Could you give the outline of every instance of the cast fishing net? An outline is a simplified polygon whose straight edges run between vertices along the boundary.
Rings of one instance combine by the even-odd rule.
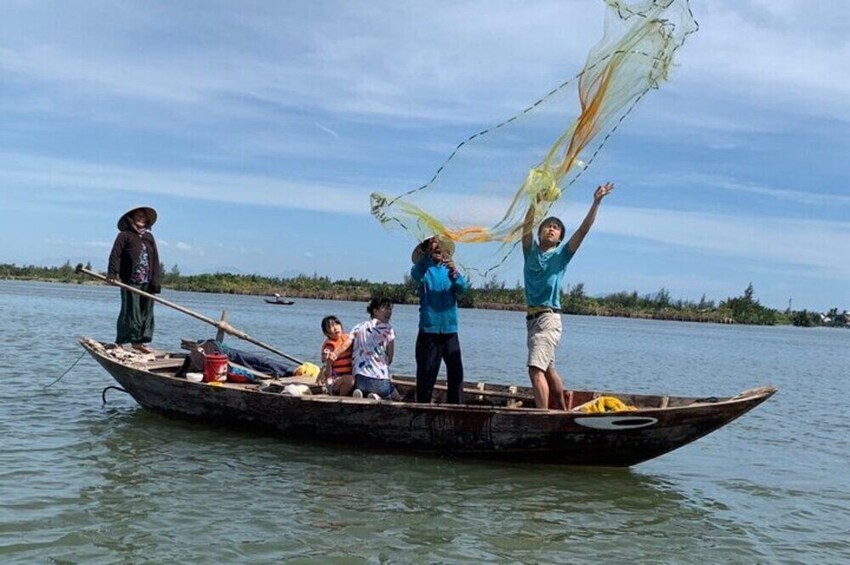
[[[607,7],[603,37],[589,52],[583,70],[518,114],[461,142],[427,183],[393,198],[376,192],[371,195],[371,212],[384,226],[400,226],[420,240],[433,235],[462,244],[458,248],[456,259],[467,269],[486,276],[504,263],[520,239],[528,207],[533,209],[533,226],[538,225],[568,188],[578,180],[616,128],[646,93],[667,79],[675,53],[697,26],[687,0],[654,0],[633,2],[605,0]]]

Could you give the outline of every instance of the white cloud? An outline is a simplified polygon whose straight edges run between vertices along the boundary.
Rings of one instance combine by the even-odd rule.
[[[245,0],[241,5],[164,3],[155,10],[137,2],[77,3],[46,1],[5,6],[0,23],[0,112],[6,117],[0,148],[0,188],[16,195],[17,226],[29,215],[45,218],[53,208],[83,224],[86,200],[105,191],[366,216],[369,192],[386,189],[392,196],[426,178],[465,136],[511,116],[580,70],[588,50],[601,36],[604,2],[477,0],[436,5],[427,1],[352,3],[323,0],[282,3]],[[794,0],[692,1],[701,29],[681,50],[669,84],[650,94],[628,120],[629,155],[612,164],[629,166],[628,183],[659,182],[656,187],[687,185],[715,189],[719,201],[750,194],[736,216],[686,211],[704,209],[693,198],[676,201],[685,211],[606,206],[595,231],[727,257],[755,259],[782,266],[801,265],[831,276],[847,276],[839,258],[850,246],[847,224],[793,219],[794,212],[814,213],[830,206],[833,218],[847,206],[846,173],[824,156],[823,146],[840,156],[847,137],[842,129],[850,121],[849,12],[842,3]],[[693,153],[704,150],[730,156],[717,175],[657,176],[653,151],[674,153],[680,140]],[[466,222],[489,224],[505,209],[504,200],[459,195],[445,198],[442,207],[462,211]],[[189,226],[182,251],[190,255],[216,243],[193,244]],[[735,162],[734,148],[745,148],[756,163]],[[832,129],[820,150],[813,146],[825,122]],[[798,171],[781,172],[784,155],[793,155]],[[762,202],[788,219],[763,218]],[[69,237],[95,248],[94,233]],[[621,131],[601,156],[620,149]],[[485,148],[492,163],[504,160],[495,148]],[[774,169],[774,175],[759,175],[756,168]],[[784,178],[781,186],[763,178]],[[29,243],[41,238],[19,235]]]
[[[308,9],[306,4],[250,4],[206,13],[200,20],[196,11],[174,4],[155,17],[133,3],[88,6],[46,1],[40,9],[10,14],[0,26],[0,66],[7,80],[35,83],[30,91],[72,97],[75,103],[43,104],[46,112],[89,105],[91,117],[111,113],[101,102],[114,96],[158,105],[164,128],[167,116],[203,121],[216,117],[256,115],[278,120],[282,112],[313,108],[331,114],[398,116],[480,123],[505,118],[580,70],[589,46],[598,42],[604,11],[603,3],[542,0],[520,3],[479,0],[434,8],[433,3],[375,1],[367,7],[340,2],[320,2]],[[850,16],[834,3],[748,1],[692,4],[702,29],[682,49],[672,79],[677,88],[697,89],[698,93],[736,92],[745,100],[782,105],[792,111],[850,118],[850,74],[839,72],[850,58],[850,43],[845,38]],[[176,39],[168,31],[184,25],[200,32]],[[108,14],[110,25],[95,25]],[[802,99],[809,101],[802,108],[792,102]],[[61,30],[49,22],[64,21]]]
[[[113,242],[99,241],[87,241],[77,244],[84,247],[103,248],[107,249],[111,249],[113,245]]]
[[[84,191],[103,190],[165,195],[221,202],[268,205],[298,209],[350,214],[368,213],[368,188],[299,183],[255,175],[219,174],[189,170],[161,170],[146,168],[138,169],[66,160],[33,157],[15,154],[0,154],[0,182],[9,187],[23,190],[42,189],[54,189]]]
[[[469,119],[472,108],[464,102],[479,98],[483,110],[495,103],[510,109],[528,102],[570,74],[578,72],[587,45],[592,44],[601,23],[602,5],[542,1],[517,4],[476,2],[434,8],[429,2],[377,2],[369,7],[327,2],[299,13],[301,6],[240,8],[206,15],[210,26],[227,25],[232,31],[225,46],[200,33],[154,47],[149,40],[168,31],[163,22],[195,28],[197,14],[173,4],[161,18],[152,18],[136,9],[111,11],[112,28],[90,24],[104,14],[87,12],[87,6],[53,3],[51,8],[0,25],[7,38],[0,46],[0,69],[16,80],[64,87],[80,104],[114,96],[158,103],[169,113],[191,111],[197,116],[229,114],[250,103],[267,103],[270,116],[285,107],[320,108],[328,112],[431,118]],[[498,102],[484,94],[497,85],[503,91]],[[42,19],[67,22],[60,34]],[[553,42],[553,37],[569,37],[571,41]],[[76,17],[63,18],[71,10]]]
[[[316,127],[317,127],[321,130],[333,136],[333,137],[340,138],[339,134],[335,131],[319,123],[316,123]]]
[[[104,190],[155,193],[214,201],[346,214],[368,214],[366,189],[362,187],[321,186],[295,183],[251,175],[219,174],[185,170],[171,171],[123,168],[60,160],[38,159],[6,154],[0,156],[0,181],[20,186],[79,191]],[[842,276],[850,276],[850,268],[843,259],[850,246],[850,223],[767,218],[744,214],[736,216],[656,209],[628,208],[607,205],[594,230],[612,234],[690,248],[727,256],[755,259],[823,268]],[[505,199],[451,195],[443,198],[442,209],[464,211],[464,221],[491,225],[505,210]],[[830,201],[834,197],[744,185],[726,180],[724,188],[753,192],[773,197],[812,201]],[[204,253],[198,247],[179,241],[175,248],[188,253]],[[583,217],[584,207],[574,204],[569,206],[569,215]],[[724,186],[723,180],[698,178],[699,182],[709,182]],[[837,202],[844,205],[850,204],[848,197],[838,197]]]
[[[713,2],[694,5],[701,28],[681,54],[681,66],[674,79],[681,91],[686,88],[710,97],[715,106],[721,98],[729,99],[731,94],[737,95],[740,103],[751,103],[754,108],[783,108],[789,115],[818,116],[850,121],[850,74],[837,70],[846,68],[850,55],[850,43],[847,39],[846,29],[850,24],[850,13],[837,2],[752,2]],[[749,122],[752,116],[742,115],[743,121]]]
[[[666,245],[685,247],[724,256],[819,268],[835,277],[850,277],[850,265],[844,259],[850,246],[850,222],[809,221],[786,218],[781,219],[757,217],[748,215],[734,216],[653,209],[625,208],[608,205],[593,230],[627,237],[647,240]]]
[[[750,194],[764,197],[768,200],[796,205],[830,207],[841,207],[850,206],[850,195],[839,193],[818,192],[816,187],[806,191],[790,188],[778,188],[770,186],[764,186],[751,181],[741,181],[731,177],[721,175],[694,173],[668,175],[661,173],[650,173],[645,175],[640,179],[629,183],[634,187],[644,187],[675,186],[680,188],[692,188],[705,191],[714,191],[718,189],[740,194]]]

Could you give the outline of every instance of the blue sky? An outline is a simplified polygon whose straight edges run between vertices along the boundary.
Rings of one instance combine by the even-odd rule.
[[[605,4],[595,0],[422,2],[417,1],[163,2],[4,0],[0,10],[0,263],[55,265],[88,261],[104,269],[118,216],[134,205],[152,205],[161,217],[154,230],[165,266],[178,265],[184,274],[221,270],[279,276],[301,273],[399,282],[409,267],[410,235],[384,229],[369,214],[369,194],[375,190],[394,195],[425,183],[460,140],[519,111],[582,68],[587,52],[601,37]],[[843,2],[714,0],[690,3],[701,28],[680,50],[670,81],[648,95],[615,134],[560,206],[569,231],[581,220],[596,185],[610,179],[618,188],[603,204],[596,226],[567,271],[567,285],[583,281],[589,294],[636,290],[643,295],[666,287],[674,298],[718,300],[740,294],[750,282],[763,304],[776,308],[850,309],[850,173],[845,162],[850,150],[850,15]],[[521,278],[517,269],[501,275],[511,287]]]

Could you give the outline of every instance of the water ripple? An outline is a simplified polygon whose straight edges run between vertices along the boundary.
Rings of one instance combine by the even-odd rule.
[[[565,317],[566,338],[559,360],[570,385],[699,395],[728,394],[770,382],[780,387],[778,396],[726,428],[676,452],[630,470],[564,468],[536,465],[509,465],[369,452],[351,448],[285,442],[244,432],[231,432],[164,418],[140,409],[127,395],[109,394],[104,407],[100,392],[113,381],[87,357],[54,386],[44,389],[81,355],[68,329],[110,339],[118,306],[113,288],[0,282],[0,312],[0,331],[10,355],[4,357],[4,387],[0,388],[0,549],[3,563],[282,562],[578,562],[626,560],[637,563],[847,562],[850,558],[850,480],[845,477],[850,451],[843,401],[846,385],[840,374],[819,368],[849,363],[848,332],[786,328],[745,328],[646,321]],[[254,297],[168,293],[168,297],[213,318],[226,307],[235,326],[279,344],[298,357],[313,358],[320,340],[317,321],[328,312],[338,314],[349,327],[363,316],[363,304],[299,300],[288,312],[271,311]],[[462,333],[466,365],[476,370],[470,379],[524,382],[522,316],[512,312],[464,311]],[[165,309],[157,309],[157,343],[176,344],[181,337],[208,337],[209,329]],[[400,305],[394,313],[400,370],[411,373],[417,309]]]

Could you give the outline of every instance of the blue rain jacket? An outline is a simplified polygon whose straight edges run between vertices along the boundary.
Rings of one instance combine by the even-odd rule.
[[[467,291],[468,283],[460,272],[454,281],[450,280],[448,268],[444,265],[435,263],[430,256],[425,256],[411,268],[411,276],[418,284],[418,292],[420,300],[420,309],[419,328],[421,332],[443,334],[458,333],[458,315],[457,296]]]

